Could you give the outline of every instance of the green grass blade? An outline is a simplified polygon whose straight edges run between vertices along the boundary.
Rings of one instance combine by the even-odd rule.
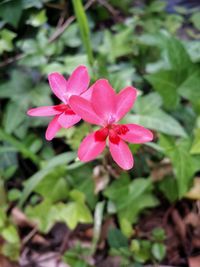
[[[73,0],[73,4],[76,17],[78,22],[81,35],[81,37],[87,53],[88,59],[90,65],[93,66],[94,60],[93,53],[91,45],[90,36],[90,32],[88,24],[88,22],[83,5],[81,0]]]

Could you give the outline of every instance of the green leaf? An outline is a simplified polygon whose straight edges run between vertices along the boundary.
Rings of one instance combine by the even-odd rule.
[[[68,169],[67,178],[68,183],[74,188],[75,188],[84,194],[87,202],[91,209],[95,208],[96,203],[97,201],[97,197],[94,193],[94,182],[92,178],[91,180],[92,174],[91,166],[87,164],[88,165],[81,166],[74,168],[70,169],[72,165],[73,167],[73,162],[69,167]],[[80,162],[75,162],[74,164],[76,164]]]
[[[106,30],[104,34],[105,35],[104,39],[104,43],[100,46],[99,50],[101,54],[105,55],[107,60],[112,63],[115,62],[116,59],[120,57],[125,56],[132,53],[133,52],[132,41],[131,34],[132,36],[132,28],[126,28],[126,29],[119,32],[120,33],[112,34],[110,31]],[[109,50],[109,54],[108,52]]]
[[[89,209],[88,208],[84,203],[78,202],[71,202],[64,205],[62,205],[58,206],[58,216],[60,220],[65,222],[71,230],[75,229],[78,223],[92,223],[92,216]]]
[[[23,3],[23,1],[21,0],[10,0],[12,1],[7,1],[0,4],[0,17],[4,19],[5,21],[9,23],[15,27],[17,27],[18,24],[22,13]]]
[[[11,260],[16,262],[19,261],[20,253],[21,246],[20,243],[11,243],[7,242],[3,244],[1,251],[2,254]]]
[[[128,247],[128,239],[123,235],[119,229],[115,228],[110,228],[108,234],[108,242],[110,247],[113,248],[118,249],[124,247]]]
[[[3,228],[6,222],[6,217],[7,219],[6,214],[6,213],[3,208],[0,208],[0,229]]]
[[[163,47],[165,51],[166,55],[167,58],[170,64],[172,69],[177,73],[181,73],[183,69],[188,70],[186,69],[190,70],[190,68],[192,65],[192,63],[189,56],[180,39],[178,40],[177,38],[170,36],[172,35],[164,36],[163,34]]]
[[[184,44],[190,57],[191,61],[195,63],[200,61],[200,45],[199,41],[189,41],[188,43],[188,41]]]
[[[62,222],[66,223],[69,228],[73,230],[77,225],[79,223],[91,223],[92,221],[92,217],[90,211],[87,206],[83,203],[77,202],[70,202],[66,204],[62,203],[57,203],[59,204],[52,205],[51,201],[50,201],[46,199],[43,202],[33,207],[30,206],[26,208],[26,213],[28,217],[32,220],[36,222],[39,228],[42,232],[47,233],[52,227],[55,223],[56,222]]]
[[[54,157],[54,158],[49,161],[41,170],[37,172],[26,181],[24,189],[22,193],[21,200],[20,198],[19,206],[22,206],[31,193],[46,176],[50,173],[57,167],[59,166],[66,165],[71,161],[75,159],[76,155],[74,152],[67,152]]]
[[[193,24],[196,28],[198,30],[200,30],[200,10],[199,12],[195,12],[194,15],[193,13],[190,19]]]
[[[124,221],[125,220],[131,223],[136,221],[139,214],[145,209],[149,207],[153,207],[158,204],[158,200],[153,196],[152,191],[153,187],[150,179],[138,178],[130,182],[128,178],[122,178],[112,183],[104,192],[104,195],[113,201],[116,206],[120,222],[121,229],[123,229]],[[127,234],[126,230],[123,234]]]
[[[132,248],[134,253],[134,260],[137,262],[144,263],[151,259],[151,247],[152,243],[148,240],[134,240],[134,244],[132,244]]]
[[[152,253],[156,260],[161,261],[163,260],[166,254],[166,248],[164,244],[158,243],[154,243],[152,246]]]
[[[148,12],[152,12],[152,13],[154,12],[159,13],[165,10],[166,4],[165,2],[159,0],[155,0],[157,1],[154,1],[147,6],[147,8]]]
[[[160,182],[159,183],[158,187],[159,189],[164,195],[172,204],[174,202],[179,199],[178,194],[178,188],[176,179],[173,177],[167,177]]]
[[[181,198],[188,190],[191,185],[193,176],[195,172],[199,169],[199,167],[196,162],[196,161],[200,159],[194,156],[190,155],[191,143],[190,139],[182,139],[176,142],[175,141],[171,139],[161,135],[159,140],[160,146],[164,148],[166,154],[171,160],[173,164],[174,169],[177,181],[179,198]]]
[[[55,205],[53,206],[51,202],[47,199],[44,200],[44,201],[37,205],[33,207],[29,206],[25,209],[25,213],[32,221],[36,223],[41,232],[47,233],[53,226],[56,221],[59,221],[58,216],[58,210]]]
[[[194,155],[196,154],[200,154],[200,129],[197,129],[195,132],[195,137],[193,141],[192,148],[191,146],[190,154]]]
[[[124,122],[129,123],[133,123],[140,124],[146,127],[156,131],[171,135],[180,136],[186,136],[186,133],[183,127],[171,116],[162,110],[160,108],[162,104],[162,100],[158,93],[151,93],[149,94],[144,96],[138,97],[137,101],[134,106],[134,110],[136,114],[137,115],[127,115],[124,120]]]
[[[88,59],[89,64],[92,66],[94,62],[93,54],[91,44],[90,36],[90,32],[88,23],[87,19],[82,2],[81,0],[73,0],[73,5],[76,17],[77,17],[78,22],[81,35],[83,43],[85,47],[87,53]]]
[[[187,79],[184,80],[184,81],[178,89],[179,94],[183,97],[189,100],[193,103],[199,105],[200,108],[200,92],[199,88],[200,80],[200,71],[198,70],[196,71],[195,71],[190,75],[189,75]]]
[[[167,71],[168,70],[161,70],[161,71],[148,75],[145,76],[146,79],[150,82],[153,87],[162,97],[164,105],[167,108],[172,109],[176,107],[179,101],[179,98],[177,90],[178,90],[179,78],[179,77],[175,71],[171,70]]]
[[[4,123],[5,131],[9,134],[11,133],[23,122],[25,118],[25,114],[24,113],[21,109],[19,105],[18,105],[14,102],[8,102],[7,106],[6,107],[6,112],[4,116]]]
[[[19,243],[19,238],[18,233],[16,229],[13,225],[9,225],[8,227],[4,228],[1,232],[2,237],[8,242],[13,244],[18,243]]]
[[[159,227],[155,228],[154,228],[152,232],[152,237],[155,239],[153,240],[160,241],[164,241],[166,239],[166,235],[164,229]]]
[[[77,66],[77,65],[81,64],[87,66],[85,67],[89,67],[89,65],[87,61],[87,56],[84,54],[75,54],[77,55],[63,57],[62,60],[64,61],[65,65],[65,70],[68,74],[72,74],[71,73]]]
[[[24,144],[20,141],[14,137],[8,134],[2,130],[0,128],[0,140],[3,141],[7,142],[17,149],[18,151],[22,153],[23,156],[28,158],[32,160],[34,163],[38,165],[40,161],[39,157],[37,156],[28,149],[30,148],[27,148],[25,144]]]
[[[27,21],[27,24],[31,25],[35,27],[38,27],[42,25],[47,21],[46,12],[45,10],[41,10],[41,11],[35,14],[32,14]]]
[[[187,136],[187,135],[184,129],[177,120],[176,120],[171,116],[163,111],[159,109],[155,110],[150,110],[152,111],[147,114],[143,115],[138,114],[134,115],[130,115],[126,116],[126,120],[124,120],[128,123],[134,123],[143,125],[143,126],[159,132],[174,136],[179,136],[183,137]]]
[[[14,48],[13,44],[13,40],[16,36],[17,35],[13,32],[9,30],[5,29],[4,29],[0,31],[0,54],[1,54],[5,51],[9,51],[9,52],[13,50]]]
[[[54,172],[52,169],[52,172],[45,176],[45,177],[38,185],[34,191],[38,193],[44,197],[44,198],[49,199],[53,202],[55,202],[61,200],[66,200],[68,196],[69,192],[69,190],[68,185],[66,181],[62,176],[63,170],[61,169],[60,171],[57,167]],[[51,192],[49,195],[49,190],[51,187]]]

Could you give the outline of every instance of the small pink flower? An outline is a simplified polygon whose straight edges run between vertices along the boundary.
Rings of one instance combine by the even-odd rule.
[[[51,106],[46,106],[35,108],[28,110],[27,114],[31,116],[54,116],[53,120],[49,124],[45,136],[47,140],[52,140],[61,127],[66,128],[71,127],[80,121],[81,117],[74,112],[71,107],[69,103],[69,98],[73,95],[80,95],[87,90],[90,80],[86,66],[78,66],[73,72],[67,81],[61,74],[56,72],[52,73],[48,76],[50,86],[53,92],[62,102],[62,104]]]
[[[117,95],[107,80],[101,79],[94,84],[92,89],[91,100],[89,101],[79,96],[72,96],[69,101],[70,105],[75,112],[87,122],[101,126],[101,128],[85,137],[80,146],[78,152],[78,156],[81,161],[87,162],[92,160],[102,153],[106,145],[106,141],[108,137],[108,146],[113,159],[120,167],[126,170],[131,169],[133,166],[134,162],[132,154],[128,146],[124,141],[137,144],[151,141],[153,138],[152,132],[139,125],[133,124],[117,124],[117,122],[125,116],[129,112],[137,97],[137,92],[135,88],[131,87],[126,87]]]

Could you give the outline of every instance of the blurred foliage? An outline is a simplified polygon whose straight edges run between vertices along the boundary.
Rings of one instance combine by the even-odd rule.
[[[0,4],[0,96],[1,100],[0,151],[0,199],[1,203],[0,216],[0,233],[3,241],[0,245],[0,252],[14,260],[19,257],[21,244],[17,226],[10,220],[10,207],[18,205],[30,220],[34,222],[42,233],[48,233],[56,222],[64,222],[72,231],[79,224],[89,224],[100,225],[107,216],[117,218],[119,228],[111,228],[108,233],[107,240],[111,255],[120,255],[123,264],[154,262],[161,262],[166,255],[166,248],[164,244],[165,234],[162,229],[153,230],[150,240],[137,239],[134,235],[134,226],[146,211],[162,204],[159,198],[160,193],[171,204],[183,198],[193,185],[194,177],[200,170],[200,63],[200,21],[199,10],[195,9],[191,12],[183,8],[177,8],[177,14],[166,14],[164,1],[151,1],[147,4],[126,0],[108,1],[112,8],[108,9],[99,2],[90,6],[86,13],[80,1],[72,1],[34,0],[3,0]],[[134,169],[127,173],[121,174],[116,181],[112,172],[106,177],[100,174],[99,180],[105,181],[102,193],[97,195],[99,185],[95,179],[95,167],[102,164],[101,159],[86,165],[76,160],[76,150],[81,140],[89,130],[89,126],[83,123],[75,128],[60,131],[57,138],[50,143],[44,140],[44,131],[49,119],[28,118],[26,112],[29,107],[54,104],[54,100],[47,82],[47,74],[55,70],[68,76],[74,68],[81,63],[89,68],[92,81],[102,77],[109,79],[113,87],[118,91],[127,85],[133,85],[139,89],[139,97],[131,112],[124,120],[130,123],[138,123],[154,131],[155,135],[154,142],[143,147],[131,145],[136,161]],[[80,243],[65,253],[63,257],[64,261],[74,266],[90,266],[84,259],[94,252],[99,236],[98,228],[93,243],[93,251],[83,248]],[[158,181],[153,177],[152,166],[157,166],[165,160],[169,161],[172,173],[163,176]],[[100,211],[101,217],[94,215],[102,198],[106,207]],[[69,23],[63,32],[59,32],[62,24],[68,18]],[[77,20],[70,19],[75,13]],[[115,165],[111,164],[110,169],[115,169]]]

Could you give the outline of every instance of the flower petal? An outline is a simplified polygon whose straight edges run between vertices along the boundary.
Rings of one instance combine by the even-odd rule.
[[[81,161],[87,162],[94,159],[95,158],[101,153],[102,153],[106,145],[106,141],[96,141],[95,138],[95,132],[94,132],[85,137],[80,146],[78,150],[78,156]]]
[[[130,86],[125,88],[118,94],[117,93],[116,100],[116,113],[117,121],[124,117],[130,110],[132,107],[137,97],[137,93],[136,89]]]
[[[59,131],[61,127],[59,123],[58,122],[58,116],[60,115],[56,115],[53,119],[49,124],[47,128],[45,136],[48,141],[52,140],[55,136],[58,131]]]
[[[104,122],[108,123],[112,123],[115,122],[115,99],[116,95],[113,89],[107,80],[103,79],[99,79],[94,85],[91,101],[93,107],[98,116],[104,120]]]
[[[89,87],[89,89],[85,91],[85,92],[81,94],[81,98],[82,97],[87,100],[90,101],[91,101],[92,94],[94,89],[94,83],[93,85]]]
[[[69,100],[69,104],[72,110],[84,120],[88,122],[93,124],[102,125],[102,121],[95,112],[92,107],[91,103],[85,99],[79,96],[71,96]]]
[[[59,124],[64,128],[69,128],[71,127],[77,123],[81,120],[81,117],[75,114],[66,114],[64,111],[63,113],[59,115],[58,120]]]
[[[29,116],[52,116],[58,114],[62,113],[61,112],[57,110],[56,111],[56,106],[41,106],[43,107],[39,107],[31,109],[28,110],[27,113]]]
[[[66,97],[67,89],[68,82],[67,81],[60,73],[55,72],[48,75],[48,77],[49,83],[51,88],[53,92],[59,99],[65,103],[67,103]]]
[[[68,97],[70,97],[72,95],[79,95],[85,91],[88,87],[89,86],[90,78],[86,67],[84,66],[80,66],[76,68],[71,75],[68,80],[67,93]]]
[[[128,170],[132,168],[134,164],[134,160],[131,152],[127,144],[122,140],[119,140],[121,141],[117,144],[111,143],[113,142],[109,141],[109,146],[110,152],[114,161],[123,169],[126,170]]]
[[[128,129],[128,131],[124,134],[120,135],[121,138],[126,141],[132,143],[140,144],[141,143],[149,142],[153,140],[153,133],[149,130],[145,128],[142,126],[135,124],[127,124],[125,125]]]

